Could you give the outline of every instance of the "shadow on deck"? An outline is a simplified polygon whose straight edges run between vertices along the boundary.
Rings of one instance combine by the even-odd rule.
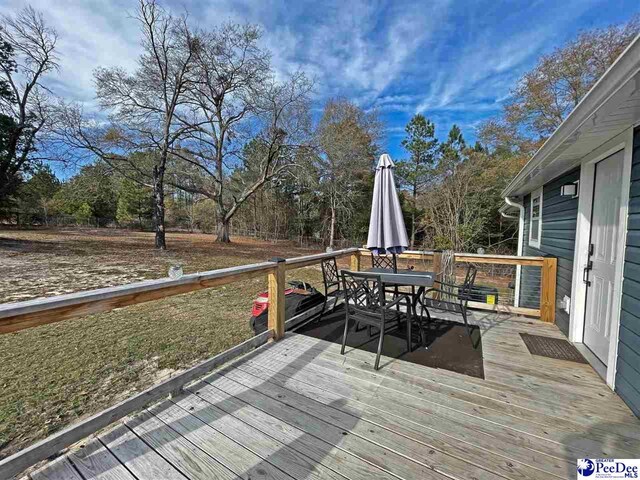
[[[391,359],[397,359],[428,367],[439,368],[484,379],[480,327],[472,325],[469,334],[463,324],[457,321],[460,317],[452,316],[448,318],[435,318],[429,323],[424,318],[425,345],[421,344],[419,329],[414,325],[412,342],[415,350],[408,352],[406,342],[406,331],[402,328],[394,330],[385,335],[382,354]],[[319,319],[308,322],[294,329],[294,332],[341,345],[344,331],[344,306],[340,305],[335,311],[324,315]],[[347,338],[347,346],[373,353],[377,352],[379,337],[375,328],[372,332],[365,328],[356,330],[351,321]]]
[[[576,458],[603,457],[632,458],[640,456],[640,422],[588,365],[530,355],[518,333],[530,333],[559,337],[563,334],[554,325],[511,315],[475,312],[473,321],[482,337],[480,357],[484,378],[426,365],[421,361],[406,361],[391,340],[378,372],[373,369],[368,337],[354,338],[345,355],[340,355],[335,329],[343,323],[330,317],[305,327],[310,336],[289,332],[284,340],[266,345],[208,375],[176,397],[148,409],[86,443],[32,475],[33,479],[185,479],[372,479],[505,479],[576,478]],[[466,340],[456,333],[459,326],[443,324],[434,329],[430,349],[455,356],[456,352],[446,352]]]

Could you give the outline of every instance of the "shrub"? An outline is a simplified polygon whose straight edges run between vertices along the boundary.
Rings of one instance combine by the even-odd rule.
[[[211,233],[215,231],[216,225],[216,217],[215,202],[210,199],[205,199],[196,203],[194,207],[194,223],[203,233]]]
[[[86,202],[81,204],[79,208],[74,212],[74,218],[78,224],[86,224],[91,218],[93,214],[91,206]]]

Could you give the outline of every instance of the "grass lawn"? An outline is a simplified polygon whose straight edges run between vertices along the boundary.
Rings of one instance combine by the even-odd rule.
[[[248,323],[252,301],[259,292],[266,289],[266,277],[182,295],[0,336],[0,458],[7,456],[83,417],[97,412],[174,373],[235,345],[252,336]],[[101,230],[0,230],[0,302],[6,302],[126,283],[143,279],[164,277],[170,265],[181,264],[187,273],[263,261],[275,256],[290,257],[315,253],[284,243],[275,244],[240,238],[230,245],[216,245],[210,235],[190,234],[168,234],[169,252],[154,252],[152,234],[123,231]],[[321,286],[321,274],[317,266],[290,272],[288,276]]]

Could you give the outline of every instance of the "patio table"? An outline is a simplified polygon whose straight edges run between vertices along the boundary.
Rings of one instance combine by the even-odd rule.
[[[371,268],[364,271],[368,273],[375,273],[381,276],[382,284],[399,287],[412,287],[411,293],[413,310],[415,315],[417,313],[416,308],[420,297],[426,289],[433,286],[435,277],[434,272],[403,269],[398,269],[396,274],[388,269],[378,268]]]
[[[417,316],[417,307],[421,297],[425,290],[433,286],[435,279],[434,273],[429,271],[421,271],[406,269],[398,269],[395,273],[389,269],[379,268],[370,268],[363,271],[367,273],[374,273],[379,275],[384,286],[403,287],[411,287],[411,303],[414,317],[419,321],[422,330],[422,319]]]

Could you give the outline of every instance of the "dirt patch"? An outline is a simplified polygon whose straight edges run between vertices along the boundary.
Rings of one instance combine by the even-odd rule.
[[[256,279],[182,295],[0,336],[0,459],[82,418],[95,413],[138,391],[147,388],[170,373],[187,368],[253,336],[248,324],[252,300],[266,288],[266,279]],[[188,273],[264,261],[276,256],[291,257],[316,253],[288,243],[268,243],[240,237],[231,245],[216,244],[212,235],[169,233],[167,240],[170,249],[166,252],[154,252],[152,234],[117,230],[0,230],[0,301],[6,302],[121,284],[140,280],[165,277],[169,266],[179,264]],[[288,272],[288,276],[321,286],[321,272],[316,266]]]
[[[288,242],[269,243],[247,238],[237,237],[232,244],[219,244],[214,241],[214,235],[181,233],[167,233],[168,250],[163,252],[153,249],[153,233],[122,230],[100,229],[93,230],[55,229],[36,229],[32,230],[0,230],[0,303],[20,301],[38,297],[59,295],[76,291],[126,284],[142,280],[166,277],[168,268],[173,265],[181,265],[186,274],[268,260],[274,256],[291,257],[313,253],[313,250],[299,248]]]

